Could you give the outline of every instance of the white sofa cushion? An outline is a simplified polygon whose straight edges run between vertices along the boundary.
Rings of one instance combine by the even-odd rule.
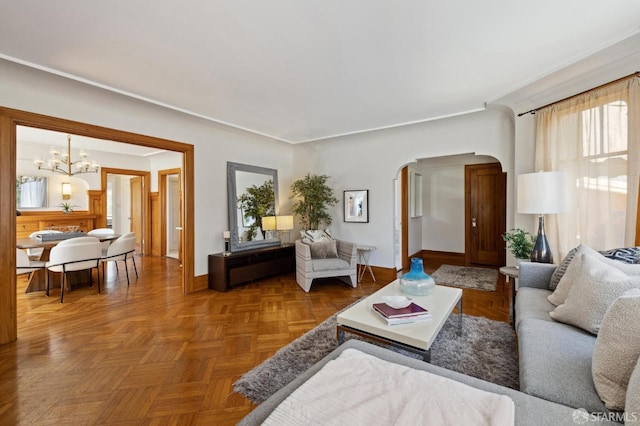
[[[585,253],[597,258],[606,264],[623,272],[627,275],[640,276],[640,264],[629,264],[619,261],[607,258],[600,253],[581,243],[577,248],[574,256],[567,267],[554,292],[548,296],[549,302],[556,306],[558,306],[565,302],[571,286],[575,283],[577,275],[582,274],[581,255]]]
[[[629,380],[640,355],[640,289],[631,289],[616,299],[606,312],[603,318],[601,327],[594,348],[592,364],[592,373],[596,390],[609,410],[623,410],[625,406],[625,401]]]
[[[319,259],[334,258],[338,257],[336,240],[330,240],[328,241],[315,242],[309,244],[311,256],[313,260]]]
[[[306,244],[317,242],[328,241],[332,240],[329,230],[301,230],[301,240]]]
[[[553,319],[561,322],[577,326],[593,334],[598,334],[605,312],[615,299],[631,288],[640,288],[640,276],[629,276],[606,261],[604,257],[598,254],[593,255],[586,252],[576,256],[569,267],[565,276],[571,272],[574,281],[570,287],[567,297],[564,303],[556,307],[550,314]]]
[[[327,258],[325,259],[314,259],[312,266],[314,272],[322,271],[345,270],[349,268],[349,263],[339,258]]]

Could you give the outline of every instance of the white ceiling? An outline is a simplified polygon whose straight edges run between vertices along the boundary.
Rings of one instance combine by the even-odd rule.
[[[67,0],[60,2],[41,0],[0,1],[0,57],[22,63],[212,120],[294,143],[429,120],[477,110],[590,55],[640,32],[640,0],[539,0],[535,2],[518,0],[401,0],[273,0],[218,1],[174,0],[139,1],[121,0]]]

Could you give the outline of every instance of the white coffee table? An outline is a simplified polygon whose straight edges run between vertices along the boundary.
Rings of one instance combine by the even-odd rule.
[[[345,332],[361,336],[388,344],[422,356],[424,361],[429,362],[431,357],[430,349],[438,334],[456,306],[458,307],[460,331],[462,327],[462,289],[436,285],[432,293],[426,296],[417,296],[409,295],[415,303],[427,309],[433,317],[431,320],[390,326],[371,309],[372,303],[383,303],[382,296],[403,294],[399,287],[399,280],[396,280],[368,297],[337,315],[337,335],[339,343],[343,343]]]

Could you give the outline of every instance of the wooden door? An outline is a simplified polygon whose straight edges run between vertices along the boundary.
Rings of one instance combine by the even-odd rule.
[[[130,179],[130,193],[131,201],[130,206],[131,212],[130,216],[131,232],[136,233],[136,244],[142,248],[143,236],[142,218],[143,212],[143,188],[142,177],[137,176]]]
[[[494,266],[504,265],[505,259],[505,245],[502,239],[502,235],[505,231],[506,213],[506,175],[502,170],[499,163],[471,165],[465,166],[465,216],[466,220],[465,233],[465,255],[467,263]]]

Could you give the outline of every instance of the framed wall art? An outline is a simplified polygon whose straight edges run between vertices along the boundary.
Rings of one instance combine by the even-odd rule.
[[[368,190],[349,190],[344,192],[344,222],[369,223],[368,205]]]

